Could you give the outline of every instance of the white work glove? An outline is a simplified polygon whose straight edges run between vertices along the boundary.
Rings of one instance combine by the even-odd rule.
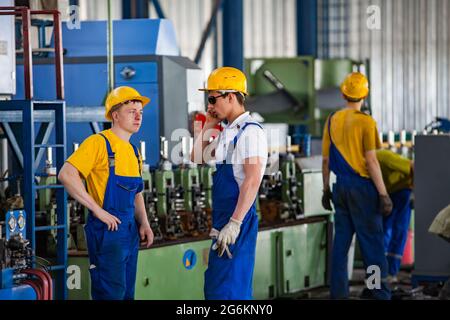
[[[220,247],[224,247],[229,245],[231,244],[235,244],[237,238],[240,232],[240,227],[242,223],[242,222],[239,221],[232,218],[230,218],[230,220],[222,229],[219,234],[217,243],[218,242]]]
[[[219,243],[216,241],[212,246],[212,248],[210,248],[214,251],[217,250],[218,252],[218,256],[221,257],[222,257],[224,252],[226,252],[229,259],[232,259],[233,256],[232,255],[228,247],[229,246],[225,246],[219,247]],[[212,229],[209,235],[212,239],[216,239],[217,241],[218,236],[220,233],[217,229],[213,228]]]

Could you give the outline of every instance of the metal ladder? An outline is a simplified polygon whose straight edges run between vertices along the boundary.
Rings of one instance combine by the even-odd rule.
[[[23,162],[23,186],[24,204],[27,215],[27,234],[34,252],[36,248],[36,233],[44,231],[57,230],[57,240],[56,263],[47,267],[55,281],[55,298],[65,300],[67,296],[66,275],[68,255],[67,242],[68,226],[67,207],[67,195],[63,186],[59,184],[53,185],[37,185],[35,181],[37,165],[35,157],[36,150],[49,147],[56,148],[56,163],[57,173],[61,169],[66,158],[66,125],[64,92],[61,26],[60,13],[56,10],[31,10],[26,7],[0,7],[0,15],[12,15],[22,17],[23,49],[23,56],[25,87],[25,100],[12,100],[0,101],[0,112],[19,111],[22,115],[22,126],[23,144],[22,148]],[[55,53],[56,93],[57,97],[55,101],[37,101],[33,99],[33,87],[32,56],[30,38],[31,15],[39,14],[53,14]],[[56,189],[56,199],[57,225],[43,226],[36,227],[36,203],[35,194],[39,189]],[[55,144],[47,144],[49,133],[43,139],[42,144],[35,144],[35,111],[51,111],[54,115]],[[16,144],[18,144],[10,132],[9,137]],[[33,268],[37,262],[33,260]]]

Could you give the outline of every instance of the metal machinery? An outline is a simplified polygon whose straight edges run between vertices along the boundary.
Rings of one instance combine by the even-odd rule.
[[[5,216],[5,221],[0,224],[4,231],[0,231],[0,300],[53,300],[53,280],[49,273],[43,269],[39,268],[33,268],[35,256],[31,247],[30,242],[26,236],[26,224],[27,216],[24,210],[16,210],[12,211],[8,211]]]
[[[190,148],[188,148],[188,141],[187,137],[181,137],[181,157],[182,161],[175,172],[175,178],[176,184],[180,186],[183,194],[184,213],[182,217],[184,227],[187,233],[192,236],[196,236],[207,233],[211,227],[208,224],[208,219],[205,208],[205,192],[201,190],[201,185],[200,172],[196,164],[190,161]],[[193,145],[192,138],[189,138],[190,144],[191,147]]]
[[[291,125],[303,127],[301,131],[317,137],[322,136],[323,125],[330,113],[339,109],[346,104],[340,93],[340,84],[348,73],[358,70],[367,73],[367,66],[362,62],[358,62],[346,59],[334,59],[322,60],[307,56],[301,56],[293,58],[257,58],[247,59],[245,69],[248,76],[248,87],[251,95],[247,102],[248,109],[261,114],[266,123],[285,123]],[[295,135],[293,139],[294,144],[298,144]],[[365,107],[370,110],[369,100]]]
[[[0,7],[0,24],[2,31],[2,53],[1,58],[2,78],[0,90],[0,112],[1,132],[3,140],[1,175],[3,184],[0,196],[1,203],[0,212],[5,213],[8,227],[3,243],[3,267],[6,287],[14,291],[16,287],[11,280],[17,282],[22,279],[33,288],[37,299],[66,299],[67,238],[66,193],[61,185],[56,184],[55,173],[64,164],[66,143],[64,90],[60,14],[57,10],[31,10],[25,7],[11,7],[13,1],[1,1],[0,5],[11,5]],[[33,65],[30,31],[31,27],[31,16],[50,15],[53,19],[48,23],[54,27],[54,48],[47,48],[54,54],[49,65],[49,70],[56,85],[53,89],[53,95],[41,100],[34,96]],[[45,255],[46,260],[38,261],[39,249],[42,244],[41,235],[50,232],[55,242],[55,251],[50,255]],[[42,173],[41,159],[45,150],[56,149],[55,162],[51,156],[48,163],[48,172]],[[39,215],[39,205],[35,194],[47,199],[52,204],[42,216]],[[5,298],[32,298],[31,294],[15,296],[14,292],[6,292]],[[45,262],[45,269],[52,274],[35,269],[36,264]],[[18,53],[17,62],[23,65],[19,73],[14,71],[16,63],[16,53]],[[16,52],[15,43],[15,22],[17,32],[16,36],[20,37],[19,46]],[[21,86],[16,83],[16,73],[21,82]],[[14,157],[10,157],[10,148],[14,151]],[[13,226],[16,218],[18,229]],[[20,261],[17,256],[23,257]],[[17,98],[16,93],[22,97]],[[39,283],[36,285],[35,277]]]
[[[450,172],[448,161],[450,154],[450,134],[436,134],[419,135],[416,137],[415,154],[415,178],[415,209],[417,213],[416,217],[415,232],[415,255],[414,270],[412,276],[412,283],[415,288],[416,286],[448,281],[450,275],[450,264],[449,245],[444,239],[430,233],[428,230],[437,213],[450,204]]]
[[[132,143],[139,146],[143,161],[144,197],[149,220],[155,234],[155,242],[152,248],[139,250],[136,299],[203,299],[203,281],[211,242],[207,234],[210,226],[212,175],[215,167],[208,165],[196,166],[186,160],[189,140],[181,140],[173,131],[181,128],[188,132],[189,114],[204,110],[204,96],[195,89],[202,87],[203,73],[193,62],[179,55],[171,23],[166,20],[141,19],[114,21],[114,73],[115,85],[131,85],[152,100],[145,109],[142,129],[132,139]],[[260,299],[282,297],[327,284],[327,253],[331,244],[332,227],[330,215],[322,209],[320,203],[321,183],[320,159],[298,157],[307,154],[306,149],[287,145],[287,152],[276,158],[280,169],[264,179],[260,194],[261,227],[258,237],[256,263],[254,277],[254,297]],[[35,113],[35,117],[48,125],[38,132],[44,149],[35,156],[41,160],[46,147],[56,151],[56,173],[64,160],[58,149],[61,145],[71,145],[74,151],[86,137],[110,126],[104,121],[102,104],[107,92],[106,21],[83,21],[78,29],[70,29],[66,23],[62,26],[64,74],[61,78],[64,82],[66,90],[65,118],[53,121],[48,113]],[[54,243],[55,233],[45,225],[57,221],[57,230],[70,231],[56,235],[57,253],[61,247],[70,248],[67,265],[80,267],[81,283],[68,290],[68,299],[90,299],[89,265],[83,229],[88,211],[72,199],[60,205],[61,194],[56,179],[51,152],[47,150],[47,163],[35,167],[43,174],[23,173],[23,184],[39,190],[36,210],[31,214],[42,218],[36,229],[47,233],[43,239],[46,251],[53,251],[49,243]],[[250,92],[255,96],[262,91],[285,86],[281,99],[287,99],[292,106],[300,95],[300,107],[294,107],[293,113],[307,105],[305,124],[313,126],[315,93],[314,88],[314,59],[301,56],[293,62],[300,73],[301,84],[289,82],[273,68],[258,85],[249,71]],[[56,93],[48,84],[49,80],[56,80],[51,70],[53,61],[58,59],[57,52],[34,58],[35,97],[39,99],[51,99]],[[64,142],[47,128],[58,127],[59,122],[67,126],[67,138]],[[21,166],[15,158],[11,157],[7,160],[11,178]],[[15,100],[23,99],[22,92],[27,82],[18,77]],[[286,122],[290,116],[281,117],[281,112],[277,118],[266,119],[266,122]],[[181,162],[169,161],[176,150],[181,151]],[[19,58],[16,73],[21,74],[27,67]],[[56,193],[40,191],[48,184],[54,186]],[[30,134],[25,134],[18,139],[28,146]],[[15,145],[11,139],[18,135],[7,135],[10,145],[17,155]],[[25,205],[34,191],[25,189]],[[276,204],[275,210],[267,211],[269,200]],[[61,218],[60,209],[69,212],[68,218]],[[36,187],[27,176],[40,179]],[[28,160],[30,152],[23,154],[25,164]],[[306,88],[306,92],[296,93],[297,88]],[[283,65],[282,70],[289,70],[288,74],[296,74]],[[57,218],[53,215],[56,202]],[[52,43],[56,43],[58,37],[53,37]],[[303,83],[305,74],[309,80]],[[255,106],[261,111],[259,102]],[[17,133],[17,127],[10,130]],[[278,188],[278,195],[273,191]]]
[[[185,231],[182,225],[180,213],[183,209],[184,200],[182,194],[181,186],[176,184],[174,171],[172,169],[172,164],[169,160],[168,153],[168,141],[163,137],[161,137],[161,160],[159,168],[155,172],[157,199],[158,200],[157,209],[158,215],[162,222],[162,227],[167,238],[171,240],[184,236]]]

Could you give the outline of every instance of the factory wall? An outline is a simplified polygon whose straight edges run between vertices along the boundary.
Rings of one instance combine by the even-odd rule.
[[[437,116],[450,118],[450,92],[449,39],[450,23],[449,19],[450,1],[446,0],[318,0],[319,28],[318,41],[319,57],[328,58],[349,57],[355,59],[370,59],[371,99],[373,114],[382,131],[393,130],[421,130]]]
[[[244,0],[244,54],[245,58],[256,57],[290,57],[296,55],[296,15],[295,10],[296,0]],[[181,54],[193,60],[197,51],[204,30],[210,18],[215,0],[159,0],[161,7],[167,18],[173,22],[181,50]],[[212,69],[221,64],[221,33],[222,17],[220,13],[217,20],[218,26],[217,32],[212,34],[206,45],[200,65],[204,72],[206,77]],[[79,0],[81,20],[107,20],[107,0]],[[112,7],[113,19],[121,19],[122,0],[112,0]],[[149,5],[149,15],[152,19],[158,17],[152,5]]]

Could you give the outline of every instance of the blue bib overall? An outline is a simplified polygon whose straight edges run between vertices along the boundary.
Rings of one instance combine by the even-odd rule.
[[[135,211],[134,201],[136,194],[142,191],[143,187],[142,177],[133,177],[119,176],[115,174],[115,157],[108,140],[104,135],[100,134],[105,140],[108,154],[109,176],[104,196],[103,209],[118,218],[121,222],[117,231],[109,231],[106,224],[99,220],[90,211],[85,229],[90,263],[91,289],[91,295],[93,300],[129,300],[134,299],[134,295],[139,244],[139,236],[138,227],[134,217]],[[139,159],[137,148],[133,145],[138,167]]]
[[[378,198],[378,193],[371,179],[361,177],[346,161],[332,141],[331,132],[331,125],[332,113],[328,122],[328,129],[330,140],[329,165],[331,171],[335,173],[337,180],[333,187],[333,202],[335,209],[335,232],[332,255],[331,286],[330,290],[331,298],[336,299],[344,299],[349,297],[348,276],[348,253],[355,231],[360,246],[364,262],[366,268],[372,265],[379,266],[381,274],[381,288],[371,290],[373,297],[377,299],[390,299],[390,289],[386,286],[387,264],[384,252],[382,215],[379,211]]]
[[[218,257],[217,250],[210,250],[209,257],[208,267],[205,273],[205,283],[204,290],[205,298],[209,300],[247,300],[252,299],[252,285],[258,227],[258,218],[256,212],[256,202],[255,200],[242,222],[240,233],[235,244],[229,246],[230,251],[233,256],[231,260],[225,253],[222,257]],[[231,160],[234,149],[240,136],[248,125],[256,125],[262,127],[257,123],[251,122],[247,122],[240,128],[238,133],[228,147],[225,163],[215,165],[217,169],[213,176],[213,209],[212,216],[213,228],[220,230],[228,223],[236,207],[240,191],[239,186],[235,179]]]

